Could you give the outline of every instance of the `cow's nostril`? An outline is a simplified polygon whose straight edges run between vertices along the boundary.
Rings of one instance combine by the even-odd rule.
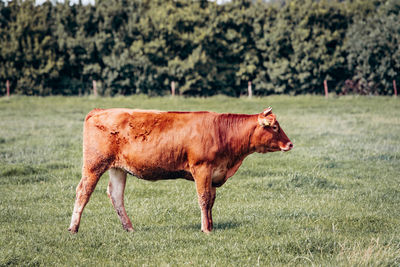
[[[291,142],[287,142],[285,146],[286,147],[281,148],[282,151],[290,151],[293,147],[293,143]]]

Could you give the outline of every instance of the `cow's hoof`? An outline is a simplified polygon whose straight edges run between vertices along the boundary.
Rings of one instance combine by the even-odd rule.
[[[134,232],[134,230],[131,226],[130,228],[125,228],[124,227],[125,231],[130,232]]]
[[[132,226],[132,223],[130,222],[126,223],[123,223],[122,226],[125,231],[129,232],[133,232],[134,230]]]
[[[212,232],[213,231],[209,230],[202,229],[202,232],[206,234],[211,234]]]
[[[70,227],[69,226],[68,231],[72,234],[76,234],[78,231],[78,227],[74,226]]]

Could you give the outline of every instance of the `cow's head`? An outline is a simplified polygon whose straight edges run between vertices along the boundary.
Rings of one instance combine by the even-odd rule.
[[[277,151],[288,151],[292,149],[293,145],[292,143],[281,128],[276,118],[275,114],[272,113],[272,108],[268,107],[270,108],[265,109],[262,113],[258,114],[258,124],[253,135],[252,140],[252,144],[257,152],[262,153]]]

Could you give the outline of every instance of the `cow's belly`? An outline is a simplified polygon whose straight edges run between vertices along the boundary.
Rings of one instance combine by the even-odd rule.
[[[193,179],[192,175],[188,172],[183,170],[177,170],[175,171],[167,170],[160,168],[138,169],[128,168],[124,168],[128,173],[141,179],[153,181],[170,179],[174,179],[183,178],[189,180],[193,180]]]

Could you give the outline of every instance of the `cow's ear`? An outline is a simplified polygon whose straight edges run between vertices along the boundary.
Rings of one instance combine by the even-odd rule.
[[[262,117],[260,117],[259,115],[258,120],[259,125],[265,127],[273,125],[275,122],[275,117],[273,114],[272,116]]]
[[[274,124],[275,120],[276,120],[275,115],[272,114],[272,108],[270,107],[266,109],[261,113],[259,114],[258,119],[259,124],[264,127],[270,126]]]

